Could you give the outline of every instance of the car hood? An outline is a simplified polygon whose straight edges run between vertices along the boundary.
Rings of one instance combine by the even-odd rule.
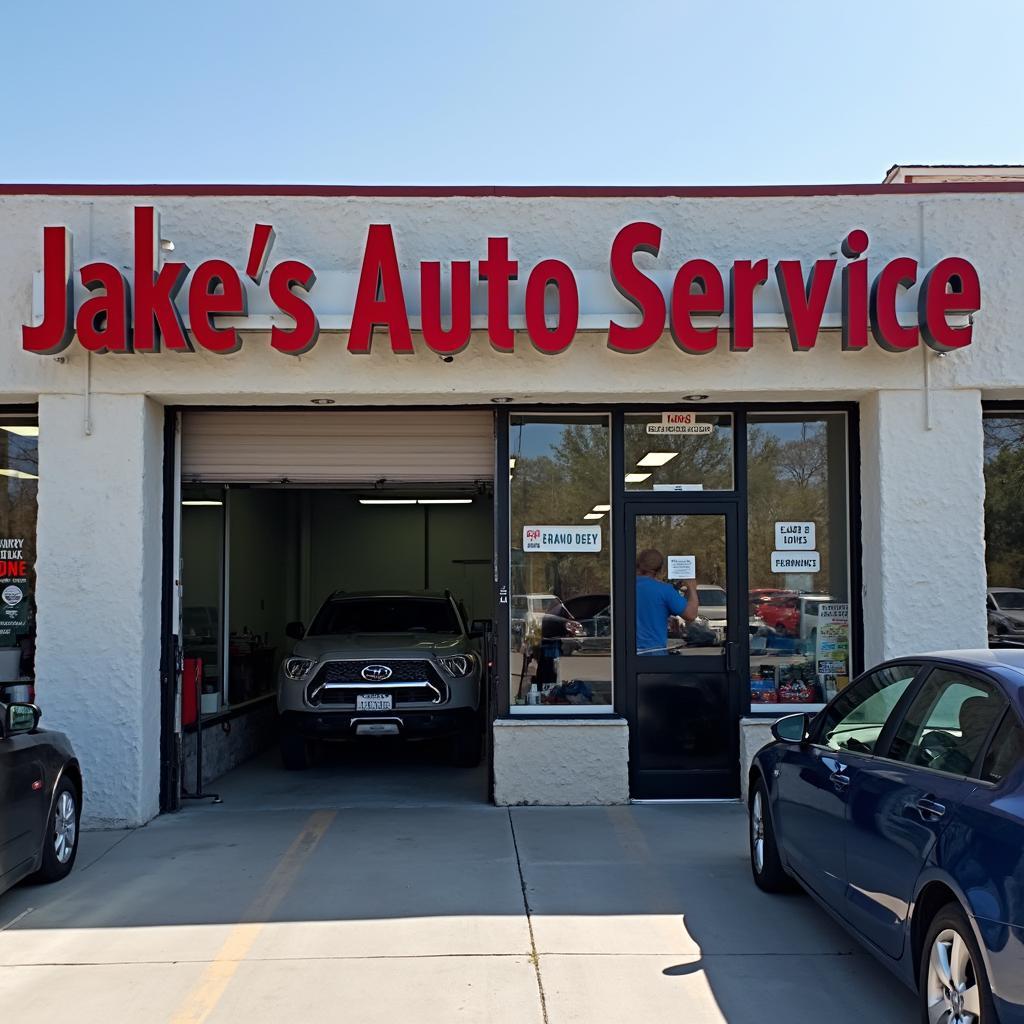
[[[1014,623],[1020,625],[1024,625],[1024,610],[1010,609],[1001,609],[990,612]]]
[[[466,637],[447,634],[413,633],[374,634],[359,634],[331,635],[308,637],[296,643],[294,649],[294,655],[319,660],[329,657],[340,659],[356,659],[423,656],[455,654],[465,652],[468,646]]]

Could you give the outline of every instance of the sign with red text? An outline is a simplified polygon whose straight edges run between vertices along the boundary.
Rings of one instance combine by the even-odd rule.
[[[872,259],[867,232],[856,227],[836,241],[835,254],[805,260],[756,252],[722,267],[695,253],[673,268],[660,257],[664,231],[657,224],[641,221],[626,224],[608,241],[607,271],[575,270],[564,259],[544,258],[527,267],[516,256],[513,238],[499,235],[481,238],[475,252],[409,253],[389,223],[369,224],[361,252],[343,254],[360,265],[358,274],[317,267],[295,257],[274,261],[275,227],[265,223],[253,224],[247,249],[191,262],[184,245],[165,252],[156,208],[142,205],[133,209],[132,253],[120,261],[75,263],[71,230],[61,225],[42,228],[42,269],[33,288],[33,314],[22,329],[22,349],[47,356],[64,352],[73,342],[93,353],[236,352],[248,331],[265,334],[272,350],[293,356],[307,353],[317,344],[322,329],[347,334],[343,349],[352,354],[369,354],[375,342],[395,353],[429,352],[453,357],[475,341],[507,354],[526,344],[549,356],[566,351],[582,331],[601,331],[613,351],[631,355],[647,351],[668,336],[681,353],[746,352],[755,346],[755,329],[785,330],[796,353],[814,349],[823,330],[840,329],[842,350],[854,352],[876,345],[891,353],[912,350],[922,343],[942,353],[972,344],[972,315],[981,308],[981,286],[974,264],[957,255],[944,256],[927,270],[911,257]]]
[[[12,647],[16,645],[19,637],[28,628],[31,603],[29,573],[29,566],[25,550],[25,539],[20,537],[0,537],[0,647]]]
[[[664,412],[660,423],[647,423],[646,428],[647,434],[652,435],[682,434],[691,435],[707,435],[714,432],[714,424],[710,422],[698,422],[697,414],[692,412]]]
[[[528,525],[523,527],[523,552],[600,552],[602,547],[602,532],[600,526],[573,526]]]

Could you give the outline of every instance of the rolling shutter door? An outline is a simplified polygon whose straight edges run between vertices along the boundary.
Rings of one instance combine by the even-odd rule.
[[[364,412],[261,411],[202,411],[182,413],[182,479],[186,481],[240,483],[355,484],[379,481],[423,483],[461,482],[494,478],[493,414],[488,411],[404,412],[400,410]]]

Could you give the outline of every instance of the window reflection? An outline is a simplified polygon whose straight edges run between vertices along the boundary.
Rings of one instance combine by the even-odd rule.
[[[1020,514],[1021,495],[1024,490],[1024,412],[985,417],[984,422],[985,527],[987,586],[987,615],[989,647],[1017,647],[1024,643],[1024,518]]]
[[[753,711],[764,704],[820,705],[848,684],[850,671],[850,617],[846,415],[838,414],[751,414],[748,420],[748,605],[750,637],[750,694]]]
[[[733,427],[732,414],[693,413],[665,413],[658,412],[625,415],[625,485],[628,490],[679,492],[709,490],[731,490],[733,486]]]
[[[609,425],[607,416],[521,416],[510,418],[511,591],[510,606],[510,701],[515,708],[547,710],[560,706],[610,706],[611,702],[611,661],[612,643],[609,460]]]

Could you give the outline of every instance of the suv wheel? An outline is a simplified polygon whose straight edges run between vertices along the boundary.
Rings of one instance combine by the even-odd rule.
[[[927,1024],[934,1021],[967,1022],[974,1024],[988,1024],[996,1020],[995,1010],[982,956],[967,918],[959,904],[951,902],[940,909],[931,923],[922,949],[919,967],[919,993],[922,1021]]]
[[[282,762],[285,769],[291,771],[303,771],[310,767],[309,745],[303,736],[287,732],[282,732],[279,742]]]

